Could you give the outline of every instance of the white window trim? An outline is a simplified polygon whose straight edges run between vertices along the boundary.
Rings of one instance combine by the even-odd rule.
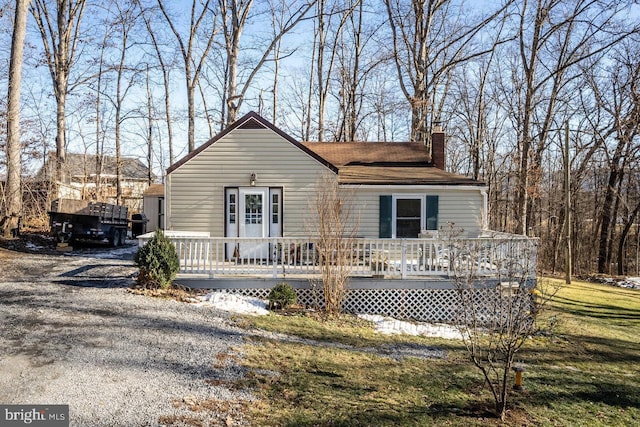
[[[392,237],[393,239],[397,238],[397,199],[414,199],[420,200],[421,208],[420,229],[423,230],[426,228],[426,195],[424,194],[410,193],[404,194],[392,194]]]

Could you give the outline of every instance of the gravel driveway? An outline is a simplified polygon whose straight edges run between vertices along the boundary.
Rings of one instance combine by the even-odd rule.
[[[232,382],[244,375],[235,352],[242,343],[244,331],[233,326],[226,314],[204,307],[134,295],[125,291],[135,270],[131,261],[135,246],[114,250],[88,250],[72,255],[39,255],[0,251],[0,404],[70,404],[71,426],[205,425],[247,425],[239,409],[252,399],[250,394],[233,389]]]

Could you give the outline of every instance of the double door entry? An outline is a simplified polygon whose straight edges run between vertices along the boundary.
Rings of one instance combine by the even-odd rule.
[[[282,236],[282,188],[264,187],[240,187],[236,188],[227,188],[225,197],[226,237],[256,238],[255,242],[249,239],[238,244],[227,244],[227,258],[260,259],[269,259],[270,250],[268,242],[263,242],[258,239]]]

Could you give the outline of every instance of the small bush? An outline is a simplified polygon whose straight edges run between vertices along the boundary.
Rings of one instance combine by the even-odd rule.
[[[179,260],[175,248],[168,238],[163,234],[161,230],[157,230],[154,235],[136,254],[134,260],[140,271],[136,282],[141,286],[147,288],[158,288],[167,289],[175,278],[179,269]]]
[[[282,282],[273,287],[270,292],[268,296],[269,304],[269,309],[283,309],[297,302],[297,296],[292,286],[285,282]]]

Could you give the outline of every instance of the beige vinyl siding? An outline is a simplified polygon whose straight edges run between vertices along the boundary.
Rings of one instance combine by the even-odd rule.
[[[326,167],[294,145],[269,129],[235,129],[169,174],[167,181],[167,213],[166,224],[168,229],[187,231],[208,231],[213,236],[224,236],[224,187],[248,187],[251,173],[257,173],[256,187],[283,187],[283,230],[285,236],[305,235],[305,219],[308,214],[309,200],[313,195],[317,178],[323,171],[329,171]]]
[[[406,194],[435,195],[439,196],[438,227],[445,226],[449,222],[454,222],[456,227],[463,227],[465,235],[475,236],[481,231],[484,203],[481,191],[483,187],[464,189],[454,186],[433,190],[426,187],[418,189],[387,188],[383,189],[377,188],[368,188],[362,186],[358,188],[348,190],[354,192],[355,211],[360,220],[359,236],[370,238],[379,238],[379,195],[395,195]]]

